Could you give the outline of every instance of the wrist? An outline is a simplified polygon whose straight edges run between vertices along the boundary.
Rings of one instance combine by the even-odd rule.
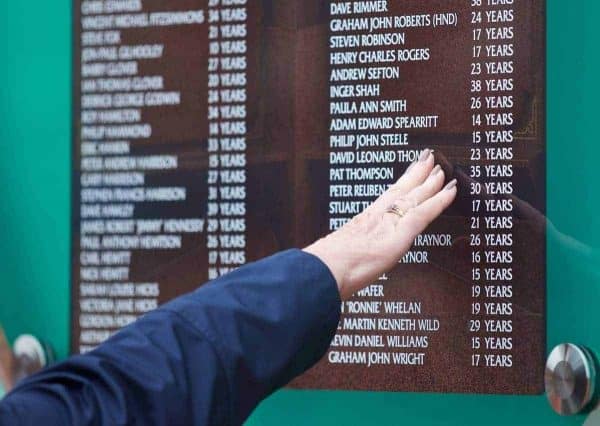
[[[351,269],[350,265],[351,261],[347,253],[342,253],[339,248],[329,242],[328,237],[324,237],[302,250],[313,255],[320,259],[328,268],[335,279],[340,297],[342,300],[346,299],[352,295],[347,275]]]

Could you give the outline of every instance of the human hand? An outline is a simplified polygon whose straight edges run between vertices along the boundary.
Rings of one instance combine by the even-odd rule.
[[[426,149],[421,154],[419,160],[411,165],[400,179],[367,208],[342,227],[304,249],[322,260],[329,268],[337,282],[341,298],[346,299],[372,282],[384,273],[392,269],[411,247],[416,237],[453,202],[457,194],[456,179],[444,187],[445,175],[441,167],[435,165],[435,160],[432,150]],[[390,212],[390,207],[394,207],[395,212]]]

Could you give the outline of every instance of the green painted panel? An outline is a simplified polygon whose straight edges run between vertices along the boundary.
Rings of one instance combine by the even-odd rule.
[[[0,319],[12,340],[20,332],[31,332],[49,339],[62,358],[68,351],[69,290],[70,110],[71,0],[56,0],[52,2],[5,1],[0,3],[0,229]],[[593,0],[548,0],[548,214],[553,225],[549,233],[548,260],[548,345],[552,346],[564,341],[582,343],[600,352],[600,324],[596,313],[600,307],[600,256],[594,248],[600,240],[600,187],[596,173],[600,147],[596,133],[597,115],[596,101],[600,92],[597,78],[600,61],[596,54],[600,41],[595,22],[600,19],[600,3]],[[284,390],[264,402],[250,421],[251,425],[387,424],[534,425],[567,425],[582,424],[584,417],[562,418],[552,413],[543,397],[478,396],[349,392],[317,392]]]
[[[0,6],[0,195],[0,322],[5,325],[9,339],[14,339],[17,333],[30,332],[50,339],[60,355],[65,356],[68,348],[70,173],[70,44],[70,5],[68,0],[47,2],[1,1]]]

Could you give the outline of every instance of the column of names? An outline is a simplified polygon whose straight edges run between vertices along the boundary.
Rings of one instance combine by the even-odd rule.
[[[401,166],[417,161],[422,148],[413,143],[413,136],[422,132],[435,131],[441,118],[435,111],[420,111],[412,107],[412,100],[405,97],[395,97],[404,82],[402,76],[406,67],[426,67],[433,55],[430,46],[414,40],[413,33],[425,31],[433,32],[457,24],[457,14],[453,12],[397,15],[392,12],[387,1],[363,1],[345,2],[335,1],[330,4],[329,41],[330,85],[329,102],[329,230],[338,229],[367,206],[400,176]],[[385,295],[388,276],[384,275],[374,284],[342,304],[342,320],[327,357],[331,364],[396,365],[423,366],[426,362],[429,348],[441,326],[440,321],[421,300],[392,300]],[[402,258],[400,264],[424,265],[429,262],[429,248],[433,246],[450,246],[452,239],[448,234],[427,234],[418,237],[413,249]]]
[[[137,152],[139,147],[152,145],[154,126],[146,116],[149,111],[159,108],[165,110],[178,107],[182,101],[181,91],[170,89],[163,72],[144,72],[146,65],[167,66],[162,60],[167,52],[157,29],[204,24],[204,10],[177,10],[148,12],[141,0],[118,1],[85,1],[79,4],[81,16],[80,50],[80,157],[79,256],[76,280],[79,284],[79,352],[86,352],[108,338],[113,332],[135,320],[138,316],[157,307],[161,284],[155,281],[147,282],[131,277],[131,265],[136,253],[181,250],[183,234],[195,234],[203,231],[204,219],[199,217],[180,218],[162,214],[158,217],[138,216],[139,205],[173,206],[187,201],[187,188],[177,185],[161,185],[152,180],[153,175],[173,173],[179,168],[179,158],[166,150],[145,155]],[[138,40],[136,32],[141,30],[147,34],[143,42],[129,42],[128,37]]]

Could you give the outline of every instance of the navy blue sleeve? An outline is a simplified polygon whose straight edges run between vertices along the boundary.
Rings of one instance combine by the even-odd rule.
[[[237,425],[243,422],[262,399],[309,368],[323,356],[336,330],[340,313],[340,300],[335,280],[328,269],[318,258],[299,250],[289,250],[245,266],[159,308],[120,331],[96,349],[85,355],[75,356],[28,379],[0,402],[0,425],[110,425],[133,424],[156,425]]]

